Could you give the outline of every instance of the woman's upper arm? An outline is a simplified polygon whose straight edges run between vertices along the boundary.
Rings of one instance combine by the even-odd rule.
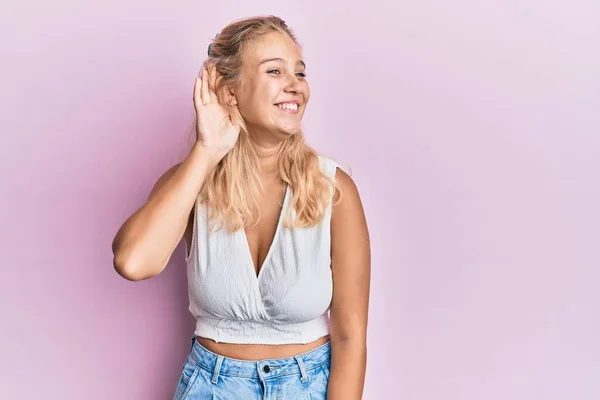
[[[158,191],[173,175],[177,171],[181,164],[182,163],[178,163],[167,170],[157,181],[153,187],[148,197],[148,200],[152,198]],[[191,248],[194,214],[194,207],[192,207],[188,220],[186,228],[183,237],[186,243],[186,250]]]
[[[174,165],[165,171],[157,180],[154,184],[147,198],[146,203],[151,200],[166,183],[175,173],[178,169],[182,163],[179,163]],[[112,247],[113,253],[115,253],[120,234],[123,229],[123,225],[117,233],[112,243]],[[192,210],[184,236],[188,236],[188,230],[191,234],[191,224],[193,220],[193,214],[194,210],[192,207]],[[128,217],[131,218],[132,216]]]
[[[331,222],[331,243],[333,286],[333,297],[330,311],[331,315],[331,335],[332,341],[337,341],[355,338],[362,340],[366,339],[370,285],[371,254],[369,234],[366,220],[358,189],[350,176],[338,168],[336,175],[342,189],[340,202],[334,203]]]

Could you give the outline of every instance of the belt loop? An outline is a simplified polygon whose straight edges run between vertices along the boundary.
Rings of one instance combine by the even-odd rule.
[[[219,355],[216,360],[212,378],[211,382],[214,384],[218,383],[218,380],[219,374],[224,357]]]
[[[300,356],[296,356],[294,357],[297,362],[300,369],[301,377],[301,382],[306,383],[308,380],[308,375],[306,369],[306,368],[302,359]]]
[[[191,342],[190,351],[192,350],[194,345],[195,340],[195,336],[194,334],[191,338]]]

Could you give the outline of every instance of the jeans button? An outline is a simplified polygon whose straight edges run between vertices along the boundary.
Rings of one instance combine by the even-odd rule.
[[[265,373],[269,373],[270,371],[270,367],[267,365],[266,364],[263,368],[263,370]]]

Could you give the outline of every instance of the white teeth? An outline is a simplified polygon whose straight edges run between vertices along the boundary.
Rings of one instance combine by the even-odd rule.
[[[297,111],[298,107],[298,105],[294,103],[283,103],[278,105],[281,108],[294,111]]]

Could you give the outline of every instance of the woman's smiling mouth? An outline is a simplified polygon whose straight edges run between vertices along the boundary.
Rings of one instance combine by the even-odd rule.
[[[275,104],[275,106],[282,110],[286,112],[293,113],[298,113],[299,107],[299,103],[294,101],[295,102],[284,102]]]

